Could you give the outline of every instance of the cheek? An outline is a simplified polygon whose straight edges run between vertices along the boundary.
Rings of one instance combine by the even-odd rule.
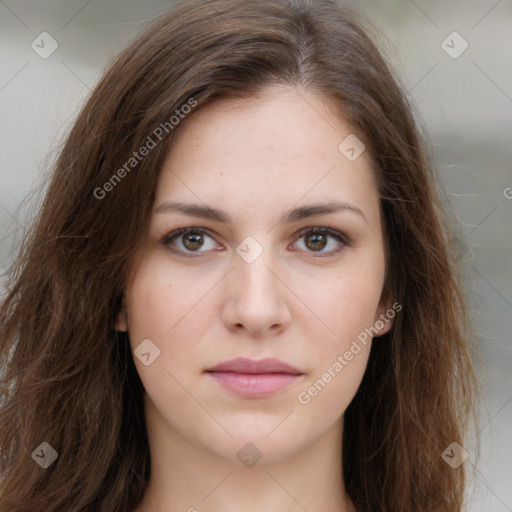
[[[377,250],[371,259],[353,258],[327,283],[323,286],[311,286],[310,280],[303,281],[307,294],[309,308],[315,312],[327,328],[317,321],[307,324],[308,336],[311,348],[311,374],[300,390],[297,400],[306,410],[315,411],[314,417],[321,417],[328,423],[335,421],[346,409],[354,397],[365,373],[371,348],[371,329],[376,321],[384,276],[384,265]]]
[[[365,330],[372,326],[373,312],[379,298],[365,296],[355,297],[351,294],[347,295],[338,289],[337,300],[329,310],[324,309],[324,316],[336,333],[328,337],[315,337],[315,350],[312,354],[312,372],[302,386],[296,400],[305,410],[306,417],[331,424],[342,415],[353,399],[359,387],[365,373],[371,349],[372,338]]]
[[[155,254],[147,258],[139,267],[127,292],[127,303],[129,314],[129,321],[130,337],[135,338],[155,338],[155,340],[163,340],[166,335],[179,329],[184,320],[189,316],[194,315],[194,310],[211,287],[213,280],[206,277],[191,276],[186,272],[180,272],[166,264],[165,255]]]
[[[151,255],[139,266],[127,290],[128,327],[130,342],[137,371],[148,395],[159,411],[167,411],[171,402],[179,411],[188,411],[194,404],[180,385],[183,380],[183,375],[190,371],[190,361],[195,361],[194,352],[200,326],[194,314],[200,309],[197,305],[208,289],[200,283],[193,283],[178,272],[171,272],[158,255]],[[151,357],[151,363],[147,366],[137,356],[137,347],[145,340],[151,340],[150,352],[154,350],[157,357]]]
[[[360,384],[366,369],[371,347],[371,342],[364,344],[357,341],[348,345],[347,350],[334,355],[320,371],[305,383],[297,397],[298,402],[305,406],[312,404],[315,409],[323,410],[322,414],[335,418],[339,417],[351,402]]]
[[[338,339],[341,343],[342,349],[348,341],[356,338],[358,334],[373,326],[378,309],[381,292],[381,279],[372,276],[354,274],[342,280],[336,288],[331,290],[332,299],[326,307],[326,312]]]
[[[139,267],[127,290],[128,326],[130,342],[137,371],[149,395],[158,401],[158,397],[172,397],[172,402],[185,407],[187,402],[186,395],[177,383],[196,379],[200,372],[190,372],[202,360],[198,355],[198,345],[209,325],[213,324],[211,297],[208,293],[219,279],[214,276],[206,276],[199,278],[190,272],[180,272],[170,268],[159,254],[149,256]],[[137,348],[149,340],[155,345],[150,345],[158,356],[147,366],[137,358]]]
[[[344,266],[340,266],[341,270],[325,279],[314,280],[309,277],[302,277],[300,286],[307,306],[321,322],[317,321],[313,323],[322,334],[321,338],[325,340],[323,349],[327,349],[330,354],[333,347],[339,351],[347,350],[352,340],[365,330],[373,326],[378,316],[378,310],[384,277],[384,264],[376,258],[365,262],[354,258]]]

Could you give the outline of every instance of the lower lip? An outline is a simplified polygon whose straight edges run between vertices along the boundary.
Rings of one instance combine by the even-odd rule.
[[[227,390],[244,397],[257,398],[268,396],[287,387],[298,380],[302,376],[293,374],[283,373],[246,374],[230,372],[208,372],[209,376]]]

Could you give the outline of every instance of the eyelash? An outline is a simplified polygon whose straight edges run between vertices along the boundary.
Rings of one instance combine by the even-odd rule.
[[[339,253],[341,251],[346,247],[351,245],[348,237],[344,234],[335,229],[328,227],[308,227],[300,231],[297,235],[297,240],[309,234],[319,234],[328,235],[336,239],[342,245],[338,248],[327,252],[322,252],[306,251],[316,257],[324,257]],[[213,239],[214,238],[209,231],[203,228],[193,227],[189,227],[187,228],[183,228],[173,231],[162,238],[161,243],[175,253],[187,258],[192,258],[200,256],[202,252],[209,252],[207,251],[193,251],[185,252],[172,248],[169,244],[182,235],[191,233],[196,234],[205,235]]]

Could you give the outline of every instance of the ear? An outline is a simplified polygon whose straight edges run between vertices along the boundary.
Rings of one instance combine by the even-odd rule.
[[[401,310],[402,306],[397,302],[393,302],[393,292],[391,288],[390,280],[386,278],[382,289],[378,308],[374,320],[374,324],[372,330],[375,332],[374,337],[379,337],[390,331],[394,324],[394,318],[397,312]]]
[[[377,333],[373,337],[378,337],[383,335],[390,331],[394,324],[394,319],[396,315],[402,308],[401,304],[397,302],[392,303],[392,300],[387,300],[385,301],[381,301],[378,311],[376,315],[374,325],[374,329]]]
[[[125,332],[127,331],[127,316],[126,309],[122,308],[124,309],[120,310],[116,318],[114,325],[116,331],[120,331]]]
[[[393,318],[389,314],[390,308],[379,308],[379,312],[375,319],[374,328],[377,332],[373,337],[379,337],[386,333],[390,330],[393,325]],[[395,311],[391,309],[391,311]]]

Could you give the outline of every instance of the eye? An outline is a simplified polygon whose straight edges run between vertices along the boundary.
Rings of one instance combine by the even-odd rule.
[[[160,242],[174,252],[187,257],[194,257],[194,252],[199,254],[214,250],[218,250],[219,247],[212,237],[206,230],[196,227],[188,227],[179,229],[168,234]],[[317,253],[321,255],[330,255],[338,252],[350,245],[348,237],[342,233],[334,229],[326,227],[314,227],[312,228],[307,228],[299,233],[298,241],[304,239],[303,246],[300,250],[311,253]],[[327,247],[332,249],[328,250],[323,250]]]
[[[161,241],[165,246],[170,248],[174,252],[182,254],[189,257],[193,257],[192,253],[201,253],[216,249],[218,246],[210,235],[203,229],[194,227],[192,228],[182,228],[171,233],[165,236]],[[210,243],[205,243],[205,239],[209,239]]]
[[[299,235],[299,241],[304,240],[303,244],[302,244],[305,249],[300,249],[308,252],[319,253],[323,255],[328,255],[339,252],[349,245],[349,238],[340,232],[331,228],[313,227],[302,231]],[[331,249],[323,251],[326,247]]]

